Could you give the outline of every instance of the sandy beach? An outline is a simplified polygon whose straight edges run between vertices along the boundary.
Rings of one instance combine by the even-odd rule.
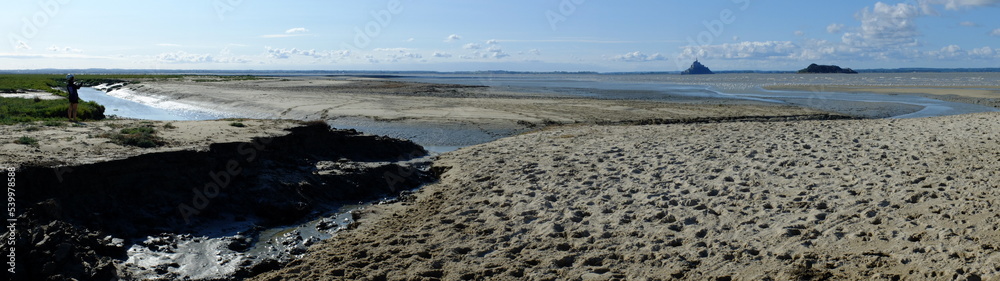
[[[362,119],[417,128],[465,127],[479,130],[506,129],[509,137],[439,155],[430,170],[441,179],[396,200],[353,212],[356,222],[327,241],[298,244],[303,257],[286,264],[263,260],[246,267],[222,265],[226,272],[210,278],[249,277],[254,280],[762,280],[882,279],[891,280],[988,280],[1000,278],[1000,218],[997,214],[1000,112],[917,119],[833,120],[848,117],[810,109],[734,100],[687,99],[674,102],[594,99],[530,94],[491,88],[338,77],[302,77],[231,81],[191,78],[130,84],[127,89],[148,98],[269,119],[178,121],[109,120],[59,126],[41,122],[0,126],[0,161],[17,166],[100,170],[104,167],[152,172],[130,163],[144,157],[201,162],[186,155],[202,155],[212,162],[198,169],[169,168],[183,184],[162,183],[157,197],[190,201],[189,185],[197,186],[234,152],[223,148],[263,137],[309,143],[310,149],[336,149],[319,156],[291,145],[276,146],[270,160],[250,164],[239,189],[263,193],[242,193],[218,202],[219,214],[250,209],[262,215],[273,206],[247,203],[254,196],[264,196],[289,215],[265,215],[266,219],[288,224],[306,215],[293,207],[315,199],[301,192],[322,194],[324,203],[348,191],[326,189],[329,183],[345,190],[369,185],[337,176],[348,172],[368,183],[385,184],[383,172],[399,170],[392,154],[367,166],[337,159],[346,151],[384,152],[383,144],[404,157],[414,144],[348,132],[324,132],[326,125],[293,135],[303,123],[287,119],[336,121]],[[100,263],[94,270],[117,268],[119,276],[197,276],[197,270],[171,265],[123,265],[115,256],[81,256],[82,264]],[[131,127],[154,127],[165,144],[154,149],[114,145],[106,135]],[[116,230],[135,221],[169,229],[185,229],[126,216],[110,228],[58,226],[76,237],[105,237],[104,231],[127,238],[149,229]],[[96,197],[62,216],[85,214],[108,198]],[[353,146],[325,146],[321,138],[355,138]],[[32,214],[52,212],[51,203],[40,196]],[[84,240],[74,247],[84,253],[106,242]],[[181,235],[166,247],[180,247],[201,238]],[[226,250],[225,263],[251,259],[233,250]],[[228,215],[201,216],[205,225],[226,221]],[[215,237],[223,249],[244,236]],[[392,186],[378,187],[362,196],[400,191]],[[52,243],[38,249],[40,258],[60,246]],[[37,146],[15,143],[21,136],[37,140]],[[31,219],[44,232],[46,215]],[[128,190],[135,182],[120,182],[115,188]],[[285,155],[299,155],[312,160],[302,163]],[[176,211],[156,209],[177,221]],[[153,208],[140,214],[161,217]],[[204,261],[198,266],[212,266],[217,261]],[[967,96],[984,102],[989,96]],[[79,172],[79,181],[91,180]],[[427,178],[412,179],[413,186]]]
[[[398,203],[373,207],[362,213],[358,226],[314,247],[309,255],[281,270],[259,276],[253,280],[330,280],[337,279],[382,280],[779,280],[993,280],[1000,277],[1000,212],[997,208],[1000,114],[987,113],[923,119],[767,122],[633,126],[569,126],[508,138],[443,155],[434,165],[442,179]]]

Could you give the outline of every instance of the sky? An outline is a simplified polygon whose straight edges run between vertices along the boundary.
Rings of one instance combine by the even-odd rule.
[[[0,69],[91,68],[152,69],[283,70],[397,70],[474,71],[478,70],[627,72],[634,71],[681,71],[697,59],[714,70],[799,70],[811,63],[832,64],[858,69],[917,67],[1000,67],[1000,0],[813,1],[771,0],[723,0],[701,1],[649,0],[621,1],[597,0],[365,0],[288,0],[284,1],[224,0],[127,1],[121,0],[7,0],[0,11],[0,31],[6,40],[0,43]]]

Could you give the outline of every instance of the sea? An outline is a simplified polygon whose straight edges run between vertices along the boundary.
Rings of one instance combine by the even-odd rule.
[[[401,76],[392,79],[406,81],[486,86],[500,90],[518,90],[528,92],[607,99],[621,99],[678,102],[702,101],[706,99],[755,101],[774,104],[794,105],[847,114],[857,115],[859,107],[882,109],[882,113],[866,111],[860,117],[881,118],[915,118],[998,111],[996,107],[954,102],[917,95],[896,95],[865,93],[844,93],[827,90],[828,86],[885,87],[911,87],[928,86],[962,87],[968,89],[1000,87],[1000,73],[889,73],[833,74],[751,73],[704,75],[651,74],[523,74],[486,73],[472,75],[462,74],[434,74]],[[802,86],[809,90],[791,91],[775,91],[763,89],[769,85],[793,85]]]

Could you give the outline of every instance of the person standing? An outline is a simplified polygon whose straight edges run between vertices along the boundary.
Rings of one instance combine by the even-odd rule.
[[[70,122],[77,122],[77,110],[79,99],[78,90],[81,86],[75,83],[75,79],[74,75],[70,74],[67,77],[67,91],[69,94],[68,99],[70,104],[67,112],[68,116]]]

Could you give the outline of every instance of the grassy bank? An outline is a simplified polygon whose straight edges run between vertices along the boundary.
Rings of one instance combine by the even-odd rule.
[[[47,120],[64,120],[67,116],[68,102],[64,100],[49,100],[14,98],[0,98],[0,124],[8,124]],[[49,74],[0,74],[0,93],[21,93],[31,91],[42,91],[65,97],[69,94],[64,91],[67,81],[65,75]],[[76,78],[78,83],[84,86],[94,86],[102,84],[127,83],[133,83],[137,80],[183,78],[179,75],[77,75]],[[94,102],[81,102],[78,108],[78,116],[85,120],[100,120],[105,118],[103,106]]]
[[[16,123],[49,120],[65,120],[67,117],[67,112],[69,104],[66,100],[46,100],[15,98],[0,98],[0,124],[8,125]],[[100,120],[105,118],[104,111],[105,107],[92,101],[88,102],[81,102],[78,107],[78,117],[83,120]]]

